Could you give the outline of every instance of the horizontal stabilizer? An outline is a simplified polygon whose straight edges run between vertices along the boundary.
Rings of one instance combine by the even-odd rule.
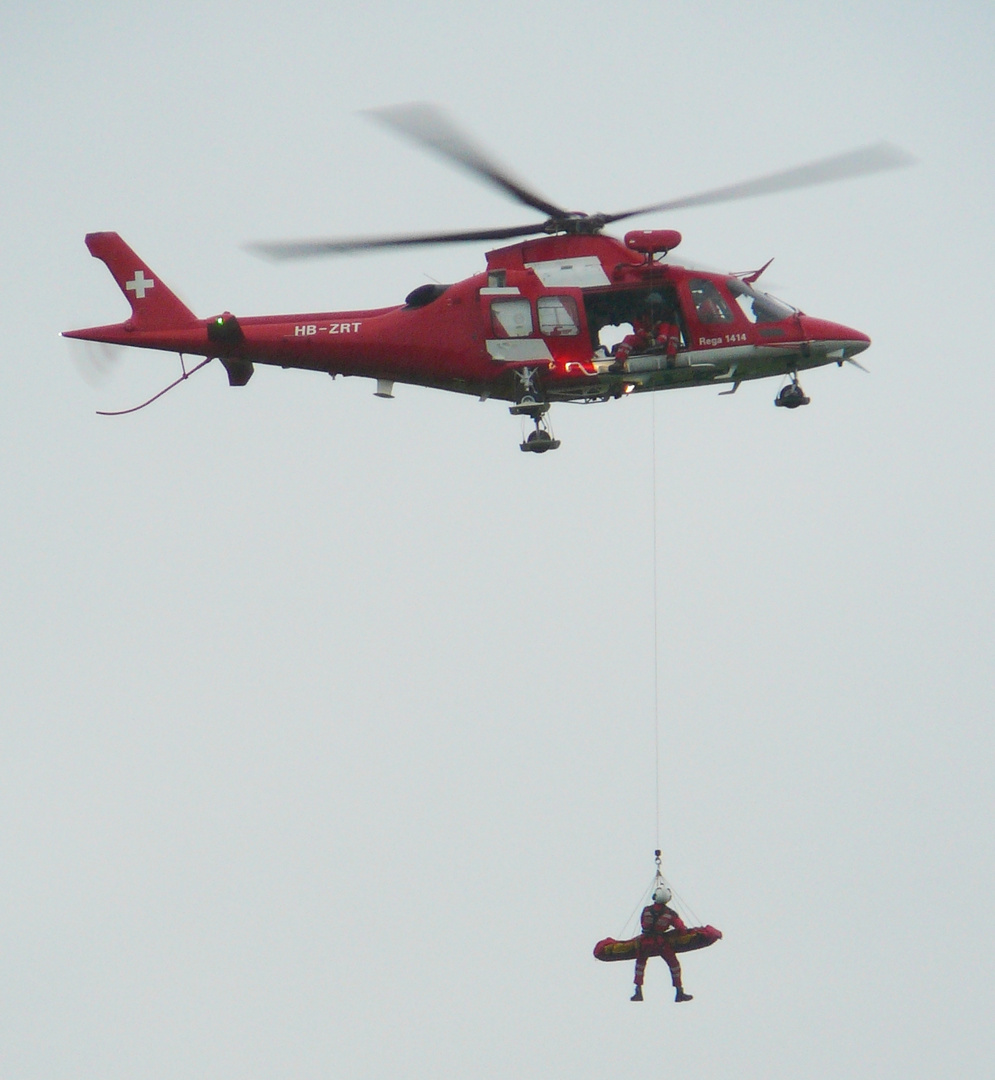
[[[196,317],[132,250],[117,233],[111,232],[89,233],[84,240],[91,254],[105,263],[131,307],[132,313],[130,324],[135,330],[150,330],[182,327],[197,322]]]

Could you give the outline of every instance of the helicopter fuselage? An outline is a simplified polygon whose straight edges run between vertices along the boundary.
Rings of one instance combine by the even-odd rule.
[[[114,232],[88,235],[90,252],[106,262],[132,307],[132,318],[121,324],[68,332],[65,336],[221,359],[233,386],[246,384],[256,363],[376,379],[380,396],[389,396],[394,383],[406,383],[512,401],[521,401],[524,386],[540,401],[597,401],[634,393],[779,376],[849,359],[869,346],[869,337],[847,326],[810,317],[758,291],[742,278],[688,268],[605,235],[560,235],[524,241],[489,252],[485,272],[449,286],[425,285],[413,291],[402,305],[372,309],[239,318],[227,312],[212,319],[196,320]],[[658,316],[674,328],[669,349],[644,338],[643,346],[618,347]]]

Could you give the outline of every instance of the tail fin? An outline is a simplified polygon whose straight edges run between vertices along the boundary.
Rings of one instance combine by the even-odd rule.
[[[105,263],[131,306],[132,313],[131,326],[137,330],[152,330],[178,327],[197,322],[196,317],[161,280],[154,276],[146,263],[114,232],[89,233],[84,240],[91,254]]]

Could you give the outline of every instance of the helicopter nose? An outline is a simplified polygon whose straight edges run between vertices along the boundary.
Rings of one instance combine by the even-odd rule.
[[[871,343],[871,339],[866,334],[845,325],[801,315],[801,321],[805,338],[826,355],[827,359],[849,359],[867,349]]]

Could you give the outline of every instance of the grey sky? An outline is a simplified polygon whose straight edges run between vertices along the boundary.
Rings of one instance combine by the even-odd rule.
[[[0,17],[0,157],[3,314],[0,623],[0,1073],[6,1078],[490,1078],[990,1076],[993,1049],[992,425],[992,8],[981,4],[860,4],[386,4],[5,6]],[[358,115],[358,109],[420,99],[441,103],[488,150],[555,203],[608,212],[706,189],[887,137],[919,158],[917,168],[834,187],[635,222],[682,230],[687,257],[737,271],[774,261],[768,288],[811,313],[865,330],[871,375],[828,367],[804,377],[809,409],[774,410],[774,382],[744,385],[734,398],[703,389],[552,412],[562,450],[540,458],[518,452],[521,424],[500,404],[400,387],[391,403],[372,397],[373,384],[263,368],[237,391],[214,365],[137,417],[104,419],[93,411],[135,404],[179,374],[176,358],[132,352],[96,381],[84,347],[57,332],[125,317],[112,278],[82,245],[86,231],[116,229],[199,315],[345,309],[393,304],[426,279],[457,280],[483,267],[484,244],[273,266],[242,250],[247,240],[496,226],[523,221],[521,207]],[[652,875],[654,832],[651,443],[656,413],[665,867],[681,896],[726,939],[684,963],[692,1005],[674,1007],[663,963],[651,961],[643,1006],[628,1003],[631,966],[597,964],[593,943],[620,932]]]

